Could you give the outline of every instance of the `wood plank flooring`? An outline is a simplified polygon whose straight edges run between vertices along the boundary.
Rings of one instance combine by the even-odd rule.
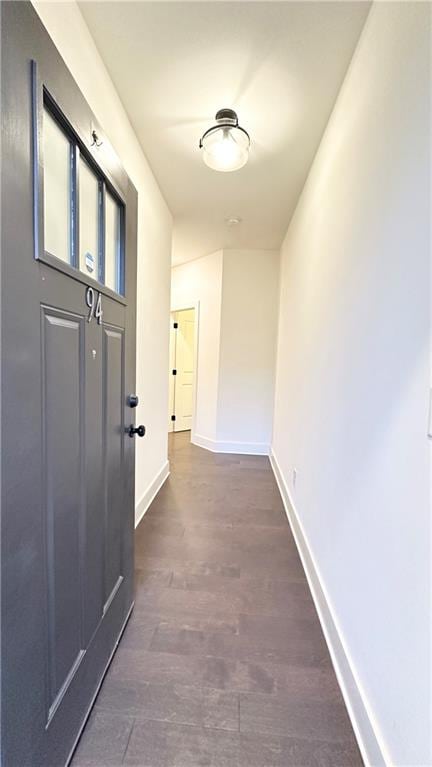
[[[133,613],[72,762],[72,767],[240,767],[362,767],[361,759],[268,459],[264,457],[213,454],[191,445],[188,431],[170,435],[171,474],[136,531],[136,601]]]

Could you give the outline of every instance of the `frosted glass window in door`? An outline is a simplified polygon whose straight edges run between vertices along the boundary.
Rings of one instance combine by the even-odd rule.
[[[105,285],[117,292],[121,291],[120,290],[121,228],[120,207],[111,195],[107,193],[105,199]]]
[[[71,260],[71,145],[68,138],[47,110],[44,110],[43,119],[43,130],[44,194],[44,250],[69,264]]]
[[[85,161],[80,157],[79,178],[79,266],[80,270],[95,279],[99,280],[99,180]]]

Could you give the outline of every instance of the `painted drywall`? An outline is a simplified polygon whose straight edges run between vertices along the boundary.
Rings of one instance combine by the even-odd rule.
[[[273,410],[278,294],[279,256],[278,251],[248,250],[222,250],[172,269],[172,310],[189,307],[199,300],[198,361],[195,427],[192,436],[193,442],[211,450],[223,452],[236,452],[269,453]]]
[[[171,307],[173,311],[192,307],[199,301],[198,336],[196,410],[194,426],[194,435],[202,436],[213,441],[217,438],[217,417],[221,316],[223,251],[218,251],[207,256],[191,261],[172,270],[171,293]]]
[[[279,252],[262,250],[224,250],[218,404],[217,439],[219,443],[242,443],[250,451],[267,453],[271,442],[274,395],[274,386],[279,287]]]
[[[146,425],[146,438],[136,441],[136,496],[137,518],[142,515],[143,510],[157,485],[167,473],[167,444],[166,411],[168,392],[167,374],[169,326],[168,326],[171,260],[172,217],[151,171],[117,93],[76,3],[33,2],[35,8],[57,48],[107,135],[116,153],[138,192],[138,264],[137,287],[137,379],[136,388],[140,401],[135,420]]]
[[[430,381],[430,235],[429,224],[430,116],[429,5],[415,2],[373,5],[283,245],[276,383],[273,450],[350,664],[387,764],[410,767],[430,766],[430,682],[431,678],[429,450],[427,435],[428,394]]]

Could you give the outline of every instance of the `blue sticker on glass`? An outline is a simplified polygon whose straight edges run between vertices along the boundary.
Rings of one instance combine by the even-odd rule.
[[[89,252],[88,251],[85,255],[85,259],[86,267],[87,269],[90,273],[94,271],[94,259],[93,255]]]

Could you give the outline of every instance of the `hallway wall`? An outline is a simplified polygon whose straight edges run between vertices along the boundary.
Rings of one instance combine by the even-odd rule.
[[[223,250],[173,268],[171,306],[173,310],[190,306],[199,300],[199,340],[195,429],[192,434],[192,441],[201,446],[217,452],[268,454],[271,440],[274,392],[279,268],[279,252],[264,250]]]
[[[371,764],[389,763],[409,767],[431,764],[429,706],[431,636],[430,617],[430,545],[429,444],[427,438],[428,397],[430,381],[430,218],[429,5],[420,3],[378,3],[373,5],[283,245],[273,451],[275,465],[311,576],[321,594],[324,619],[334,625],[336,653],[346,684],[353,682],[347,694]],[[367,727],[371,722],[377,741]]]
[[[189,308],[199,301],[198,321],[199,325],[196,407],[195,434],[204,435],[211,441],[216,440],[217,428],[217,409],[219,374],[222,285],[223,251],[218,251],[207,256],[185,263],[172,269],[171,310]]]
[[[218,403],[217,439],[219,443],[235,446],[240,442],[238,450],[267,453],[271,442],[274,390],[279,283],[279,252],[271,250],[224,250],[223,273],[220,372]]]
[[[136,517],[140,517],[158,486],[168,472],[166,419],[168,395],[168,356],[170,287],[172,218],[117,93],[76,3],[70,2],[54,3],[33,1],[34,6],[52,39],[96,116],[105,130],[116,153],[138,192],[137,335],[137,379],[136,388],[140,401],[136,414],[136,423],[145,423],[147,430],[145,438],[136,442]]]

